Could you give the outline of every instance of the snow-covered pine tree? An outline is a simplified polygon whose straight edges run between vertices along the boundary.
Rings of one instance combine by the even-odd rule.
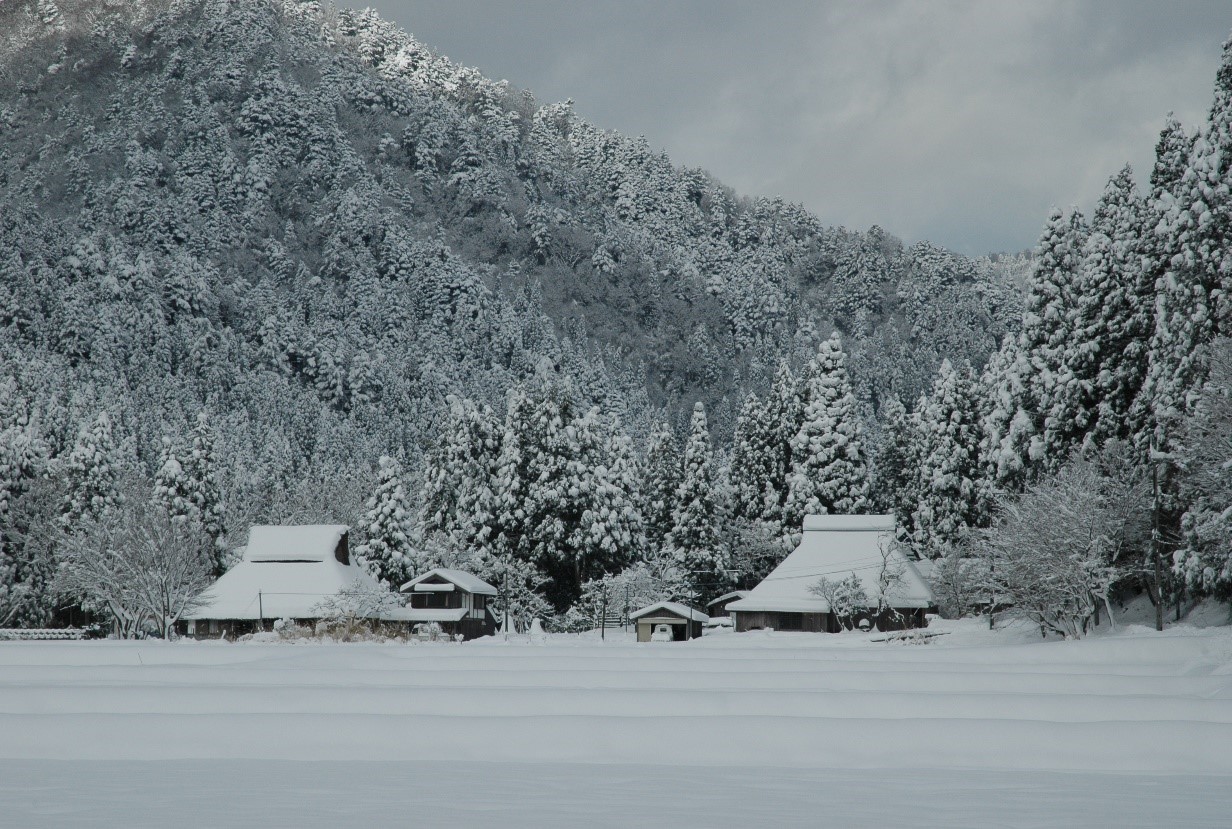
[[[1227,598],[1232,595],[1232,339],[1220,338],[1213,343],[1208,378],[1195,405],[1193,414],[1185,423],[1180,433],[1186,470],[1180,486],[1188,506],[1181,523],[1184,541],[1181,549],[1174,554],[1174,571],[1183,578],[1191,590]]]
[[[695,590],[704,595],[711,593],[728,582],[724,571],[727,559],[720,532],[721,515],[715,499],[712,451],[704,404],[697,402],[694,407],[689,436],[684,448],[683,473],[676,494],[672,527],[666,542],[676,563],[685,579]]]
[[[55,564],[44,522],[48,516],[40,514],[40,507],[55,509],[46,496],[51,491],[51,483],[41,478],[46,468],[48,449],[23,400],[17,400],[18,415],[7,424],[0,418],[0,482],[0,627],[42,625],[50,615],[52,604],[47,586],[54,574]],[[41,491],[31,491],[41,485]]]
[[[1156,448],[1166,450],[1171,447],[1170,433],[1191,412],[1205,377],[1209,342],[1232,329],[1232,263],[1228,260],[1232,244],[1232,39],[1225,43],[1209,120],[1193,147],[1187,169],[1175,187],[1175,197],[1164,196],[1161,222],[1157,229],[1170,256],[1159,287],[1147,385],[1156,432]]]
[[[984,466],[983,477],[988,498],[993,497],[994,492],[1021,492],[1029,479],[1031,468],[1030,450],[1035,436],[1035,422],[1025,408],[1030,404],[1027,387],[1031,369],[1018,337],[1006,335],[1000,349],[992,355],[981,377],[979,395],[982,411],[980,454]],[[923,403],[916,413],[922,411]]]
[[[184,453],[177,452],[171,439],[164,436],[155,475],[152,500],[162,508],[172,520],[191,522],[209,537],[211,544],[211,565],[215,576],[220,575],[230,566],[222,536],[222,499],[216,476],[215,437],[208,415],[202,411],[198,416],[193,430],[191,447]]]
[[[216,435],[209,414],[203,411],[198,413],[193,429],[191,447],[185,462],[185,470],[191,483],[191,498],[202,529],[212,542],[215,573],[221,573],[230,563],[225,558],[225,546],[223,540],[222,499],[217,476],[217,460],[215,450]]]
[[[638,500],[637,477],[631,453],[631,441],[620,432],[619,420],[607,426],[600,422],[598,408],[594,407],[574,423],[574,429],[581,450],[574,460],[579,500],[582,510],[568,544],[577,563],[582,583],[625,567],[644,552],[645,540]]]
[[[935,557],[941,555],[947,545],[955,542],[964,528],[983,526],[987,520],[979,447],[981,432],[975,380],[969,365],[955,369],[947,359],[940,367],[933,389],[919,415],[921,444],[918,491],[919,500],[913,515],[914,533],[913,540],[920,555]]]
[[[1141,231],[1142,206],[1128,165],[1110,181],[1096,207],[1089,236],[1084,246],[1082,265],[1074,287],[1068,339],[1064,344],[1049,407],[1044,413],[1044,441],[1054,459],[1063,456],[1090,436],[1097,440],[1118,437],[1127,425],[1126,416],[1144,378],[1153,288],[1145,283],[1138,238]],[[1098,419],[1102,418],[1104,435],[1095,435]]]
[[[1021,334],[1021,348],[1032,368],[1027,387],[1029,405],[1023,407],[1036,421],[1036,437],[1032,445],[1032,458],[1052,467],[1064,460],[1072,443],[1075,424],[1048,421],[1048,415],[1072,378],[1065,362],[1066,350],[1074,339],[1078,284],[1082,263],[1082,254],[1088,232],[1083,216],[1076,208],[1067,213],[1054,208],[1047,221],[1036,252]]]
[[[920,443],[918,435],[918,420],[908,413],[898,397],[890,397],[880,411],[881,441],[876,456],[875,475],[870,498],[871,506],[880,512],[895,514],[899,528],[910,533],[912,516],[918,496],[918,468],[920,461]]]
[[[767,439],[773,437],[767,408],[756,394],[750,393],[746,398],[736,421],[729,464],[729,480],[732,496],[732,516],[738,519],[760,519],[766,511],[766,495],[772,486],[775,456],[779,449],[776,441]]]
[[[789,478],[792,461],[792,442],[801,427],[805,401],[802,397],[805,387],[804,376],[794,376],[787,362],[782,360],[778,367],[766,402],[767,424],[768,432],[766,438],[770,475],[765,495],[764,520],[781,522],[789,490]],[[805,375],[810,370],[811,362],[802,369]]]
[[[569,540],[582,512],[582,483],[577,476],[578,468],[570,462],[582,450],[574,422],[574,408],[571,390],[561,383],[541,380],[534,394],[522,437],[523,485],[523,501],[526,517],[525,558],[536,565],[551,581],[548,598],[559,611],[570,606],[580,584],[578,577],[582,564],[569,546]],[[588,444],[594,436],[586,434],[585,440]]]
[[[91,424],[82,426],[72,449],[60,470],[66,489],[61,512],[61,526],[70,531],[86,516],[97,518],[108,510],[121,504],[123,500],[119,485],[122,462],[119,446],[115,438],[111,415],[105,410],[99,413]]]
[[[1188,132],[1170,112],[1156,145],[1156,158],[1150,177],[1150,194],[1143,207],[1138,242],[1142,260],[1142,281],[1150,293],[1147,311],[1147,347],[1142,385],[1131,404],[1124,434],[1144,454],[1147,450],[1154,432],[1155,421],[1152,402],[1156,380],[1161,379],[1159,367],[1151,368],[1162,357],[1154,351],[1161,342],[1156,336],[1158,306],[1167,273],[1171,269],[1173,241],[1166,218],[1178,198],[1178,190],[1188,168],[1196,137]]]
[[[642,468],[643,472],[641,489],[642,507],[648,548],[653,553],[662,549],[671,530],[676,503],[676,494],[681,482],[683,466],[681,453],[673,430],[669,424],[661,423],[651,436]]]
[[[356,555],[365,561],[376,577],[396,590],[403,583],[413,576],[414,558],[411,523],[412,513],[404,483],[401,463],[389,456],[381,456],[378,462],[378,484],[368,500],[360,525],[363,540],[355,548]]]
[[[784,540],[790,547],[798,543],[805,514],[857,514],[867,509],[869,485],[867,465],[864,456],[862,430],[839,336],[835,333],[827,340],[822,342],[803,383],[805,402],[801,427],[792,440],[792,464],[783,519]]]
[[[480,407],[467,398],[451,395],[447,399],[450,413],[437,446],[426,457],[421,499],[421,529],[426,533],[440,532],[449,535],[460,548],[465,549],[486,543],[494,530],[492,484],[500,449],[499,434],[495,418],[488,406]]]
[[[1098,442],[1131,437],[1135,430],[1131,415],[1135,401],[1145,382],[1154,314],[1155,278],[1148,266],[1144,240],[1149,234],[1149,211],[1134,187],[1130,171],[1127,166],[1110,184],[1104,198],[1097,207],[1094,220],[1097,235],[1109,243],[1099,243],[1100,256],[1089,255],[1084,267],[1082,320],[1090,326],[1085,336],[1100,367],[1095,377],[1095,392],[1099,402],[1093,432]]]
[[[173,519],[188,521],[198,519],[196,506],[192,498],[192,484],[170,437],[164,436],[159,456],[158,467],[155,473],[152,499]]]
[[[24,400],[15,400],[13,404],[14,414],[12,418],[0,418],[0,529],[4,528],[4,520],[12,501],[26,490],[35,478],[45,470],[49,450]],[[10,392],[16,389],[0,387],[0,392]]]
[[[510,393],[498,456],[495,461],[491,487],[493,527],[490,537],[486,539],[489,555],[498,560],[527,559],[527,506],[525,501],[528,478],[524,447],[527,440],[532,404],[523,390],[519,388]]]

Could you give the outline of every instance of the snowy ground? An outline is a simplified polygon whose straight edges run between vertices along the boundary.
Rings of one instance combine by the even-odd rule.
[[[1041,642],[1026,630],[990,633],[967,621],[926,645],[885,644],[860,635],[722,634],[691,643],[638,645],[627,640],[554,637],[545,644],[482,642],[459,645],[306,645],[194,643],[0,643],[0,825],[20,827],[117,826],[627,826],[670,820],[673,826],[879,826],[896,823],[942,826],[1225,826],[1232,811],[1232,628],[1177,628],[1158,635],[1139,627],[1081,642]]]

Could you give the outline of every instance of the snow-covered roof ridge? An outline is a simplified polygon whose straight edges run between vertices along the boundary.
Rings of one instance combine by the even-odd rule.
[[[894,531],[896,524],[895,516],[888,514],[856,515],[828,515],[806,515],[803,522],[803,530],[807,532],[813,530],[832,532]]]
[[[836,581],[855,575],[861,582],[871,604],[877,600],[879,578],[887,567],[899,576],[885,597],[891,606],[899,608],[927,608],[936,604],[928,584],[896,545],[894,517],[889,515],[827,516],[810,516],[805,517],[801,542],[774,570],[745,597],[731,602],[727,609],[739,612],[790,612],[827,613],[831,608],[826,600],[812,593],[810,588],[824,578]]]
[[[660,601],[630,614],[629,619],[638,619],[651,614],[659,610],[666,610],[684,618],[694,621],[705,622],[709,621],[709,616],[701,611],[678,602],[668,601]]]
[[[416,585],[437,575],[465,591],[473,594],[495,596],[499,591],[493,586],[469,572],[447,568],[435,568],[401,585],[400,592],[412,591]]]
[[[345,525],[258,525],[250,528],[247,546],[242,561],[257,562],[325,561],[334,558],[339,541],[351,529]]]

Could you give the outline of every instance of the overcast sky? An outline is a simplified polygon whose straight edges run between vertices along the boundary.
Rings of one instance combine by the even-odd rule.
[[[1077,204],[1088,212],[1109,177],[1128,161],[1142,182],[1149,173],[1155,140],[1168,110],[1193,128],[1205,117],[1223,42],[1232,28],[1232,5],[1226,0],[1165,0],[873,2],[678,0],[371,0],[369,4],[441,54],[532,91],[542,103],[573,98],[577,112],[600,127],[643,136],[681,165],[703,167],[744,195],[777,195],[802,203],[827,223],[863,229],[877,223],[909,242],[924,238],[968,254],[1032,247],[1051,205]]]

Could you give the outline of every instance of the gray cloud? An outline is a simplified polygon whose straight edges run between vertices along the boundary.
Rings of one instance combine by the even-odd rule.
[[[442,54],[533,91],[542,102],[574,98],[577,111],[601,127],[644,136],[680,164],[704,167],[745,195],[778,195],[801,202],[828,223],[858,228],[879,224],[908,241],[926,238],[968,254],[1031,247],[1052,204],[1077,204],[1089,211],[1108,177],[1129,161],[1142,181],[1149,172],[1158,131],[1170,109],[1192,128],[1205,117],[1222,44],[1232,23],[1227,0],[1178,3],[1035,0],[1031,2],[909,2],[890,0],[845,3],[673,0],[582,3],[559,0],[376,0],[372,6]]]

